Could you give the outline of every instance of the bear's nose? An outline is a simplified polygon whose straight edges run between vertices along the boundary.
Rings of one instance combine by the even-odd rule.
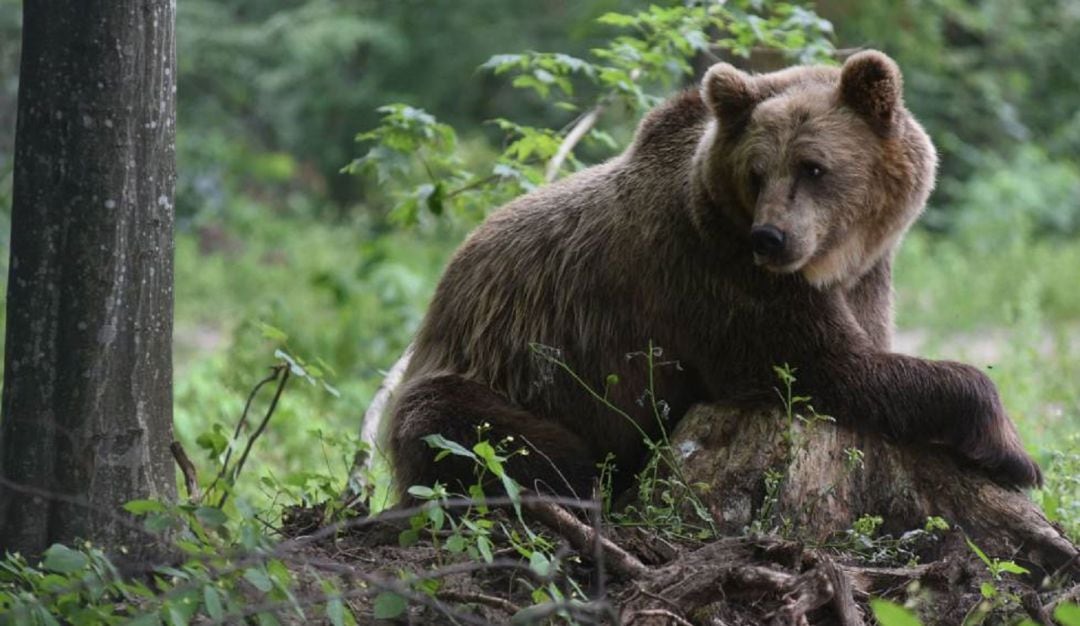
[[[776,257],[784,250],[785,238],[784,232],[771,225],[755,226],[751,232],[751,240],[753,251],[755,254],[765,257]]]

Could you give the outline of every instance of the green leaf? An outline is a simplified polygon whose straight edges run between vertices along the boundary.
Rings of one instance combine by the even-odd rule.
[[[190,589],[174,597],[164,604],[166,622],[174,626],[187,626],[196,612],[199,606],[198,593],[198,589]]]
[[[431,521],[432,527],[435,531],[441,530],[444,524],[445,516],[443,509],[435,503],[433,503],[426,508],[425,513],[429,520]]]
[[[89,561],[88,557],[79,551],[73,550],[61,544],[54,544],[44,552],[44,558],[43,567],[48,570],[62,574],[69,574],[83,569],[88,565]]]
[[[987,581],[980,584],[980,592],[983,597],[987,599],[993,599],[997,594],[997,590],[995,586],[991,583]]]
[[[974,553],[985,563],[987,567],[993,569],[994,565],[993,561],[969,538],[965,536],[965,540],[967,544]]]
[[[289,366],[292,374],[298,377],[308,379],[314,382],[303,366],[300,359],[290,355],[280,348],[274,351],[274,358],[285,361]]]
[[[437,594],[441,587],[441,582],[437,579],[432,578],[430,579],[423,579],[415,583],[415,588],[419,591],[433,597]]]
[[[493,562],[493,557],[492,544],[489,538],[485,536],[479,536],[476,540],[476,546],[481,555],[486,562],[489,563]]]
[[[537,550],[538,551],[533,551],[529,558],[529,567],[541,577],[545,577],[549,576],[551,569],[551,562],[545,554]]]
[[[224,526],[228,519],[226,515],[219,509],[214,507],[203,506],[196,509],[194,513],[197,520],[205,526],[212,528],[218,528]]]
[[[422,499],[431,499],[434,495],[434,490],[429,487],[419,485],[415,485],[408,488],[407,492],[413,496]]]
[[[597,20],[600,23],[620,27],[626,27],[631,26],[638,22],[636,17],[630,15],[611,12],[600,16]]]
[[[287,590],[291,587],[292,579],[292,574],[281,560],[275,559],[267,562],[267,570],[269,575],[281,590]]]
[[[196,443],[199,447],[208,451],[214,456],[221,454],[226,448],[228,444],[228,440],[222,435],[216,432],[205,432],[196,437]]]
[[[434,434],[421,438],[431,447],[437,449],[444,450],[454,455],[461,456],[475,460],[477,459],[476,455],[459,444],[449,440],[438,434]]]
[[[392,592],[383,592],[376,596],[373,605],[373,611],[375,619],[394,619],[404,614],[407,607],[407,601],[401,596]]]
[[[156,500],[144,499],[146,500],[133,500],[128,502],[123,505],[124,510],[136,515],[140,515],[152,512],[163,512],[167,509],[162,503]]]
[[[173,517],[163,513],[149,513],[144,524],[144,528],[151,533],[160,533],[175,526],[176,521]]]
[[[126,621],[125,626],[159,626],[161,623],[161,619],[157,612],[149,612],[138,615],[127,622]],[[47,623],[53,624],[58,623],[53,620]]]
[[[260,591],[265,593],[270,591],[273,587],[273,583],[265,571],[258,568],[250,568],[244,572],[243,578]]]
[[[1080,626],[1080,605],[1069,603],[1065,603],[1059,605],[1054,612],[1053,617],[1064,626]]]
[[[213,584],[207,584],[203,589],[203,603],[209,616],[216,620],[220,620],[225,616],[220,594],[217,589]]]
[[[481,460],[488,461],[497,457],[496,452],[492,445],[487,440],[481,441],[474,445],[472,450]]]
[[[521,514],[520,501],[520,487],[514,479],[504,472],[500,471],[498,474],[507,495],[511,500],[516,513],[520,519]]]
[[[409,547],[416,544],[419,540],[419,531],[412,529],[408,529],[399,533],[398,542],[401,547]]]
[[[438,216],[442,215],[444,206],[445,191],[445,187],[442,183],[438,183],[433,186],[431,193],[426,196],[426,203],[429,210],[433,215]]]
[[[907,609],[897,604],[887,600],[881,599],[872,599],[870,603],[873,614],[881,626],[922,626],[922,622]]]
[[[1030,573],[1027,569],[1019,565],[1012,561],[999,561],[997,567],[999,571],[1020,575]]]
[[[276,343],[283,344],[287,342],[288,336],[285,332],[273,326],[261,322],[259,325],[263,338],[264,338]]]
[[[468,492],[471,500],[472,500],[477,504],[478,510],[481,514],[487,514],[486,496],[481,485],[477,484],[473,484],[468,487]]]
[[[346,610],[344,604],[339,597],[335,597],[328,600],[326,607],[326,613],[327,617],[333,626],[346,626]]]
[[[453,534],[445,541],[445,546],[448,551],[452,553],[457,554],[464,552],[467,546],[467,542],[464,536],[457,534]]]

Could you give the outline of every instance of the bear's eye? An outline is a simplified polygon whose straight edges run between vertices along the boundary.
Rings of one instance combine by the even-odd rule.
[[[808,178],[813,179],[820,179],[826,172],[825,168],[816,162],[810,161],[805,161],[800,164],[801,173]]]
[[[752,192],[756,197],[761,190],[763,183],[763,177],[761,173],[755,170],[751,170],[749,178],[750,186]]]

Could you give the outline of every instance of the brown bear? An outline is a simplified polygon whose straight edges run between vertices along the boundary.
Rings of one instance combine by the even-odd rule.
[[[928,136],[903,105],[901,73],[895,63],[882,53],[867,50],[851,57],[840,67],[799,67],[751,76],[723,62],[709,68],[700,88],[673,97],[645,116],[625,153],[519,198],[494,212],[457,251],[439,284],[390,415],[390,449],[399,489],[440,481],[454,488],[474,482],[471,463],[452,456],[437,463],[423,436],[437,433],[468,446],[475,443],[479,424],[490,425],[484,436],[494,442],[511,435],[532,453],[511,458],[508,472],[529,488],[587,498],[598,466],[610,452],[625,479],[645,459],[645,436],[660,434],[654,401],[661,399],[660,420],[675,421],[695,402],[776,400],[776,364],[797,369],[797,391],[843,426],[876,430],[899,442],[944,444],[1006,485],[1027,486],[1041,483],[1040,469],[1026,453],[991,381],[974,366],[891,354],[891,259],[900,239],[923,209],[934,182],[937,156]],[[586,385],[624,413],[597,399]],[[640,355],[654,345],[652,360]]]

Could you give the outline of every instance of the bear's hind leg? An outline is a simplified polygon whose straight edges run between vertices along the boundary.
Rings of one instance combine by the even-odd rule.
[[[473,460],[449,454],[436,463],[435,458],[439,451],[429,446],[423,439],[427,435],[437,434],[470,450],[478,440],[478,430],[484,425],[483,438],[495,445],[504,440],[506,453],[524,448],[527,454],[513,454],[506,465],[507,472],[523,487],[537,492],[589,499],[596,470],[592,453],[579,436],[554,421],[538,417],[512,404],[488,387],[455,375],[441,375],[417,379],[407,384],[396,405],[392,419],[389,445],[397,488],[403,501],[409,500],[407,489],[413,485],[432,486],[437,480],[454,492],[466,493],[467,487],[476,483],[476,465]],[[501,491],[498,480],[488,474],[484,482],[485,491],[490,495]]]

